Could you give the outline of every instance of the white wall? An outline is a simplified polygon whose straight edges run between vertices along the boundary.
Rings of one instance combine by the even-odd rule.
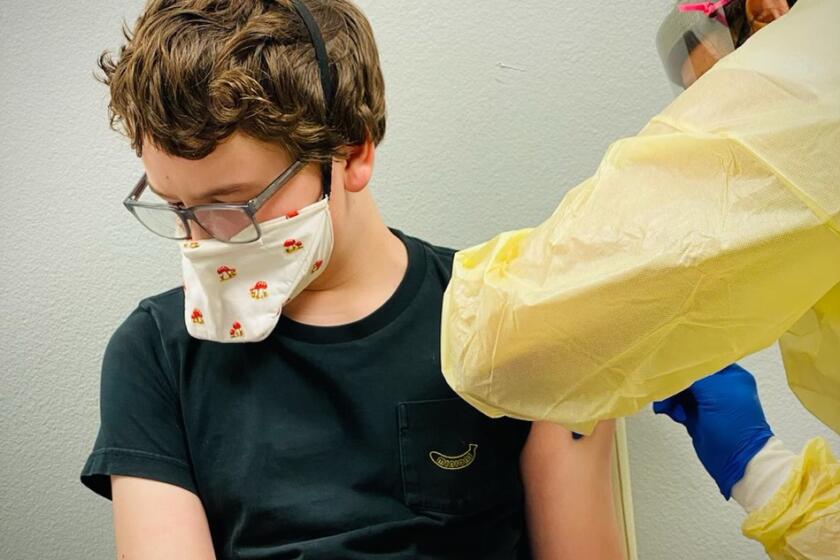
[[[2,319],[0,387],[0,559],[68,559],[113,557],[110,504],[82,487],[77,477],[97,433],[99,363],[107,338],[140,298],[177,285],[179,274],[175,245],[145,233],[120,205],[142,168],[125,140],[106,127],[107,90],[90,77],[100,50],[119,46],[121,19],[134,22],[142,0],[109,1],[0,0],[0,132],[0,315]],[[390,224],[440,244],[464,247],[503,230],[537,223],[547,216],[565,192],[592,172],[610,141],[635,132],[670,99],[671,92],[660,70],[653,43],[656,26],[670,0],[640,0],[631,4],[585,0],[467,1],[361,0],[373,23],[381,49],[388,89],[389,127],[372,186]],[[722,500],[701,469],[681,428],[644,411],[628,422],[640,559],[762,559],[761,548],[739,536],[740,511]],[[786,389],[778,353],[774,348],[742,362],[759,375],[763,401],[776,431],[796,450],[811,435],[824,434],[839,451],[840,441],[805,413]]]

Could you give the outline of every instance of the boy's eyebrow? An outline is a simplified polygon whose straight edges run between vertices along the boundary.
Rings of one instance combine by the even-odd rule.
[[[248,183],[235,183],[229,185],[218,187],[211,190],[202,194],[202,197],[209,198],[221,196],[232,194],[248,186]]]
[[[155,194],[161,198],[166,199],[171,199],[175,198],[162,192],[157,190],[147,178],[146,180],[146,184],[149,189],[150,190]]]
[[[247,183],[236,183],[215,188],[201,195],[202,198],[211,198],[221,196],[229,195],[239,191],[245,187],[248,186]],[[146,181],[149,189],[158,196],[165,199],[172,199],[177,198],[157,190],[148,179]]]

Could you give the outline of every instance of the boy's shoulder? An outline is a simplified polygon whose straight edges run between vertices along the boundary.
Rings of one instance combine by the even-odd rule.
[[[184,299],[183,286],[178,286],[157,294],[145,297],[138,302],[138,308],[158,314],[164,313],[175,313],[180,316],[183,312],[183,305]]]
[[[421,240],[421,242],[425,244],[435,257],[444,261],[451,271],[451,269],[455,254],[458,250],[451,248],[437,245],[427,242]]]
[[[447,283],[451,274],[456,249],[434,244],[423,239],[403,233],[398,230],[394,230],[397,235],[401,237],[407,244],[413,243],[422,248],[423,252],[427,259],[441,276],[443,280]]]
[[[184,320],[184,295],[182,286],[178,286],[157,294],[142,298],[137,304],[135,308],[118,330],[128,330],[133,331],[133,336],[141,336],[160,338],[159,342],[165,345],[172,338],[184,338],[189,337]]]

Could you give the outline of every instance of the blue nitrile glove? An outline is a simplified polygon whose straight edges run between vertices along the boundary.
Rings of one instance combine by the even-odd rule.
[[[687,389],[676,395],[653,404],[654,413],[667,415],[673,420],[685,426],[692,439],[694,448],[702,464],[715,481],[724,497],[728,500],[733,486],[743,477],[747,464],[763,447],[773,434],[767,422],[758,397],[755,379],[750,373],[737,364],[733,364],[719,372],[696,382]]]

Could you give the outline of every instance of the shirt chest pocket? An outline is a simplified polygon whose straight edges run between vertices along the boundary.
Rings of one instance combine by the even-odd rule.
[[[419,511],[429,511],[453,514],[472,514],[508,502],[520,501],[522,493],[519,465],[519,455],[528,430],[528,424],[508,419],[489,419],[459,398],[438,400],[405,402],[398,405],[400,451],[404,499],[407,506]]]

